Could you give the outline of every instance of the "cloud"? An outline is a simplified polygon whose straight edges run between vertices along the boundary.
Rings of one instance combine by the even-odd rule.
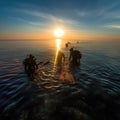
[[[17,10],[20,12],[24,14],[26,14],[30,16],[37,17],[37,18],[51,21],[57,21],[62,23],[63,21],[64,23],[64,20],[56,16],[49,13],[39,11],[35,10],[27,10],[23,9],[25,10],[21,9],[23,10]]]
[[[83,20],[80,22],[84,22],[82,23],[89,25],[87,26],[94,25],[95,27],[99,27],[104,25],[105,23],[108,24],[108,22],[111,23],[116,23],[116,22],[118,23],[120,19],[120,10],[118,6],[120,5],[120,2],[119,1],[115,1],[115,2],[111,4],[112,3],[104,4],[101,2],[100,6],[99,4],[97,8],[96,7],[92,9],[88,10],[89,9],[76,10],[75,13],[76,11],[76,16],[77,16],[79,20]],[[117,28],[116,26],[113,28]]]
[[[57,18],[55,17],[54,16],[50,14],[44,13],[38,11],[28,10],[21,10],[21,12],[22,12],[29,15],[42,18],[44,19],[48,19],[53,20]]]
[[[111,18],[112,19],[116,19],[120,20],[120,13],[119,15],[120,11],[118,12],[109,12],[107,13],[105,18],[110,19]]]
[[[23,15],[25,19],[29,19],[30,23],[33,25],[39,25],[43,22],[44,23],[64,24],[70,26],[80,26],[91,27],[91,25],[96,27],[104,24],[104,22],[109,22],[109,19],[118,19],[120,18],[119,13],[115,12],[117,11],[112,11],[112,12],[110,11],[118,5],[118,1],[111,4],[112,3],[104,4],[102,3],[104,2],[100,2],[100,6],[99,4],[98,7],[93,8],[91,5],[87,8],[81,7],[83,8],[76,8],[72,10],[67,10],[63,12],[63,9],[57,9],[56,7],[56,12],[51,9],[52,10],[45,8],[47,9],[40,8],[38,9],[37,7],[33,9],[32,8],[34,7],[29,8],[27,7],[25,8],[24,6],[21,8],[14,10],[20,13],[20,15]],[[56,14],[57,12],[61,14]],[[40,20],[40,24],[39,22]]]
[[[9,19],[10,19],[17,22],[17,25],[20,26],[16,28],[20,28],[23,27],[23,29],[27,29],[28,27],[29,30],[32,29],[40,30],[41,27],[43,29],[47,26],[44,26],[49,24],[46,23],[45,25],[43,22],[39,22],[31,20],[28,20],[21,17],[9,17]],[[15,27],[16,27],[16,26],[15,25]]]
[[[119,11],[120,9],[115,9],[116,6],[118,6],[118,1],[111,4],[112,3],[104,4],[101,1],[99,6],[97,7],[90,8],[93,7],[90,5],[89,7],[85,8],[84,7],[80,8],[73,8],[75,9],[71,10],[72,9],[64,11],[64,9],[61,9],[55,8],[54,11],[47,8],[46,9],[34,7],[26,7],[26,8],[23,6],[19,8],[15,8],[17,9],[13,11],[16,12],[19,18],[25,18],[20,20],[31,25],[41,27],[46,27],[54,25],[66,26],[72,29],[78,30],[78,31],[82,29],[82,30],[86,30],[88,29],[93,30],[101,28],[103,26],[107,28],[117,28],[118,30],[119,26],[117,25],[112,25],[113,23],[117,24],[118,23],[119,25],[119,22],[115,23],[120,19]]]
[[[120,25],[110,25],[107,27],[112,28],[120,29]]]
[[[30,23],[28,24],[37,25],[42,25],[40,24],[45,23],[46,20],[47,22],[48,23],[63,24],[68,24],[72,25],[73,24],[77,24],[78,26],[79,22],[76,20],[71,19],[73,18],[69,19],[68,19],[64,17],[60,17],[56,15],[55,15],[45,12],[35,10],[21,9],[16,9],[15,11],[20,13],[21,14],[22,12],[23,16],[25,14],[29,16],[30,17],[26,18],[30,20],[28,21],[24,19],[19,18],[19,20],[26,22]],[[31,16],[33,20],[34,17],[34,21],[32,20],[31,22],[30,18],[31,20]],[[41,21],[39,22],[36,21]]]
[[[111,3],[110,2],[106,4],[102,4],[105,2],[101,2],[100,6],[99,4],[98,6],[97,3],[95,7],[90,6],[92,7],[89,8],[84,9],[86,8],[79,9],[81,10],[77,9],[75,10],[76,14],[81,17],[85,17],[89,16],[87,17],[94,16],[103,16],[109,12],[110,12],[112,11],[110,10],[115,11],[116,7],[120,5],[120,2],[116,1],[117,2]],[[97,9],[96,7],[97,5]]]

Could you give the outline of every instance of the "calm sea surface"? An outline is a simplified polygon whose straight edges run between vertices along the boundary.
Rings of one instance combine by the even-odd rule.
[[[96,106],[101,106],[102,103],[106,105],[105,101],[111,99],[112,102],[109,102],[113,105],[109,109],[111,108],[111,111],[106,113],[106,118],[112,119],[112,117],[116,120],[120,118],[120,116],[118,115],[120,108],[115,108],[120,106],[120,68],[120,41],[71,41],[70,47],[65,49],[65,42],[67,41],[62,41],[61,48],[65,54],[66,60],[68,60],[69,52],[69,48],[73,47],[76,49],[80,50],[82,54],[81,65],[80,67],[72,71],[72,73],[76,80],[76,82],[74,85],[61,83],[58,79],[59,73],[56,72],[57,70],[54,65],[54,63],[56,52],[56,45],[55,40],[51,40],[47,41],[41,40],[43,41],[0,41],[0,110],[2,114],[9,111],[17,106],[17,111],[22,110],[21,111],[25,108],[26,104],[24,102],[26,98],[25,92],[27,91],[29,84],[29,80],[24,72],[24,68],[22,63],[25,57],[29,54],[33,54],[37,58],[37,62],[50,60],[50,64],[44,66],[41,76],[41,82],[38,77],[37,81],[38,91],[41,90],[38,94],[44,96],[44,104],[48,99],[53,100],[50,95],[53,91],[54,96],[58,96],[58,93],[62,94],[64,90],[68,90],[70,95],[75,94],[75,91],[79,93],[81,89],[88,94],[83,96],[86,98],[86,102],[83,100],[89,107],[93,108],[95,107],[93,103],[97,101],[95,97],[89,97],[93,95],[101,96],[102,100],[101,104],[96,103]],[[104,115],[96,107],[92,112],[88,110],[87,111],[81,110],[83,112],[89,115],[90,113],[92,119],[97,119],[97,116],[92,115],[96,110],[99,117],[100,114]],[[45,105],[44,108],[45,115],[49,113],[45,111]],[[106,112],[106,108],[109,106],[100,109],[104,109]],[[34,94],[34,90],[30,91]],[[46,120],[47,118],[42,117]],[[50,94],[48,92],[52,91]],[[105,96],[110,96],[106,98]],[[46,104],[51,104],[50,102]],[[89,98],[87,100],[88,95]],[[87,101],[89,99],[91,101]],[[114,108],[113,103],[115,106]],[[42,86],[42,91],[41,89]]]

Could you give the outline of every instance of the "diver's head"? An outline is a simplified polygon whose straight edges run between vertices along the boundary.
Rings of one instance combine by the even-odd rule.
[[[73,48],[70,48],[70,52],[74,51],[73,50]]]
[[[30,59],[31,58],[33,58],[35,57],[31,54],[29,54]]]

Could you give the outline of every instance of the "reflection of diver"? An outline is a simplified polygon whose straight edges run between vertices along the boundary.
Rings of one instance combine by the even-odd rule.
[[[69,62],[70,60],[70,66],[75,67],[75,66],[79,66],[80,64],[80,60],[82,56],[80,51],[76,50],[75,51],[72,47],[70,50]]]
[[[36,60],[34,56],[30,54],[28,58],[26,58],[23,62],[25,70],[25,72],[29,75],[27,76],[33,77],[33,75],[35,72],[35,71],[38,67],[36,63]]]
[[[57,64],[60,65],[65,62],[65,56],[63,52],[59,50],[58,52],[57,59]]]

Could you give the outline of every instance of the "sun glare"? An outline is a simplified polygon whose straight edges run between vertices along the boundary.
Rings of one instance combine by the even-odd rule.
[[[59,28],[55,30],[54,33],[56,36],[57,37],[62,37],[64,35],[64,31],[61,29]]]
[[[54,64],[55,65],[56,65],[58,53],[60,49],[61,41],[61,39],[56,39],[56,54]],[[54,66],[54,67],[55,67],[56,66]]]

